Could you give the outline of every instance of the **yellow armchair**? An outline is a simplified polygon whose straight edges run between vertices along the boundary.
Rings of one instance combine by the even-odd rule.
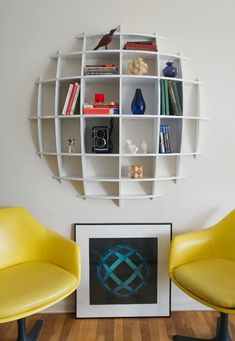
[[[197,301],[220,312],[221,314],[217,326],[217,335],[211,340],[220,341],[231,341],[228,331],[228,314],[235,314],[235,209],[231,213],[212,227],[189,233],[177,236],[172,240],[171,245],[169,259],[169,274],[174,283],[183,291]],[[189,337],[174,336],[174,341],[199,340],[203,340]]]
[[[46,228],[39,223],[23,208],[1,208],[0,211],[0,317],[0,323],[16,320],[18,320],[18,336],[17,341],[35,341],[40,331],[42,325],[42,321],[37,321],[29,336],[26,332],[25,317],[26,317],[42,310],[60,301],[72,293],[79,286],[81,268],[80,261],[80,248],[76,243]]]

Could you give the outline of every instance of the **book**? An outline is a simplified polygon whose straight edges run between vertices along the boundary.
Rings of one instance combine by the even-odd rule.
[[[182,101],[182,84],[178,83],[180,82],[173,81],[172,84],[173,85],[173,89],[176,101],[178,111],[179,115],[182,115],[183,114]],[[181,97],[178,90],[177,84],[179,85],[179,89],[181,89]]]
[[[85,107],[87,108],[83,108],[83,114],[94,114],[101,115],[105,114],[103,115],[115,114],[119,114],[119,109],[117,108],[107,108],[109,107],[103,108],[89,108]]]
[[[164,124],[163,127],[164,144],[165,148],[165,153],[170,153],[172,152],[171,148],[170,135],[170,129],[168,124]]]
[[[173,88],[172,81],[169,80],[168,82],[169,98],[171,106],[171,110],[170,114],[175,115],[179,115],[179,113],[176,101],[175,94]]]
[[[131,50],[140,50],[151,51],[155,52],[157,51],[157,47],[152,45],[146,45],[136,44],[133,44],[129,45],[124,45],[124,49]]]
[[[74,82],[71,82],[68,89],[66,97],[64,104],[63,110],[62,111],[62,115],[66,115],[66,109],[67,109],[71,94],[73,87]]]
[[[165,98],[164,82],[165,81],[161,79],[160,82],[161,99],[161,115],[165,115],[166,113]]]
[[[162,153],[170,153],[172,152],[170,138],[170,129],[168,124],[161,124],[160,127],[160,131],[159,148],[159,152]]]
[[[150,50],[157,51],[157,45],[154,43],[150,41],[127,41],[124,45],[124,49],[135,49],[146,50]]]
[[[66,111],[66,115],[71,115],[71,110],[74,99],[77,89],[77,88],[79,84],[76,81],[74,84],[73,82],[73,86],[70,97]]]
[[[74,113],[77,101],[80,90],[80,86],[79,84],[76,90],[76,91],[72,105],[71,109],[71,113],[69,114],[73,115]]]
[[[163,127],[164,126],[160,125],[160,135],[159,148],[159,152],[161,153],[165,153],[164,137],[163,134]]]
[[[168,115],[170,114],[169,107],[169,100],[168,85],[168,81],[165,79],[163,80],[164,84],[164,88],[165,100],[165,104],[166,110],[165,108],[166,113],[164,114]]]
[[[126,44],[134,44],[132,43],[137,44],[145,44],[149,45],[150,44],[155,44],[153,42],[148,40],[144,41],[138,41],[132,40],[134,41],[127,41]]]

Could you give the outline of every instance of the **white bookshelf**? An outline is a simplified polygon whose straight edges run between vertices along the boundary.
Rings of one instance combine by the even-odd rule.
[[[178,54],[165,53],[159,52],[123,50],[124,43],[130,40],[149,40],[159,45],[159,40],[165,38],[154,35],[116,32],[107,50],[101,49],[92,51],[103,34],[97,35],[82,34],[76,37],[80,51],[67,53],[59,51],[51,57],[56,65],[56,72],[54,77],[46,79],[39,78],[36,82],[38,89],[37,112],[29,117],[32,121],[37,123],[38,146],[37,155],[55,160],[57,170],[53,177],[62,182],[66,181],[79,182],[79,196],[86,199],[106,199],[117,200],[120,205],[122,200],[143,199],[153,199],[161,196],[161,181],[177,181],[186,177],[182,173],[181,160],[186,157],[195,157],[201,153],[199,147],[201,123],[207,119],[205,113],[201,112],[200,91],[202,84],[199,80],[183,79],[183,63],[187,58]],[[179,71],[175,80],[182,83],[183,103],[183,116],[161,115],[160,79],[173,79],[162,76],[162,70],[168,60],[173,61]],[[115,120],[112,137],[113,151],[106,154],[92,152],[91,128],[95,125],[109,125],[111,118]],[[119,102],[119,115],[82,115],[83,103],[88,102],[93,102],[95,93],[105,93],[105,100]],[[79,104],[75,110],[75,114],[71,116],[65,116],[61,114],[70,80],[80,83],[80,93]],[[84,74],[84,68],[86,64],[99,64],[112,63],[118,65],[119,74],[115,75],[90,76]],[[172,153],[166,154],[159,153],[159,130],[162,123],[169,124],[171,135]],[[142,57],[149,67],[148,74],[142,76],[128,75],[127,70],[127,64],[135,57]],[[136,88],[141,88],[146,104],[146,110],[144,115],[133,115],[131,111],[131,102]],[[125,140],[130,138],[139,148],[143,139],[148,143],[148,153],[144,154],[140,152],[135,154],[129,154]],[[128,174],[128,165],[141,164],[144,168],[144,177],[140,179],[129,179]],[[75,138],[75,153],[68,153],[67,138]]]

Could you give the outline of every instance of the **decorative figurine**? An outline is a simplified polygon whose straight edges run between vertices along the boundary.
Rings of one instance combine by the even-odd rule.
[[[127,141],[126,139],[127,146],[128,144],[129,152],[132,153],[137,153],[138,149],[139,148],[135,145],[131,143],[133,142],[129,139]]]
[[[130,178],[136,179],[143,178],[143,165],[130,165],[128,168],[128,174]]]
[[[75,151],[74,147],[75,143],[75,138],[70,139],[69,137],[68,142],[68,153],[74,153]]]
[[[141,144],[141,151],[143,154],[147,154],[147,144],[145,140],[143,140]]]
[[[131,74],[138,75],[142,75],[147,74],[148,70],[148,65],[143,60],[143,58],[134,58],[128,65],[128,73]]]
[[[163,76],[167,77],[171,77],[172,78],[176,77],[177,73],[177,68],[173,65],[174,63],[169,61],[167,62],[166,63],[167,66],[163,69],[162,73],[163,71]]]
[[[111,43],[113,36],[114,32],[118,29],[116,28],[114,29],[112,29],[109,33],[109,34],[104,35],[101,39],[97,45],[93,50],[96,50],[100,48],[101,47],[105,46],[106,51],[107,50],[107,46],[110,42]]]

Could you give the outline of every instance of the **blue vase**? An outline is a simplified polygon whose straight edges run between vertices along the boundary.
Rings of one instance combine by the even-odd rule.
[[[142,94],[141,89],[136,89],[134,97],[131,104],[131,109],[133,114],[139,115],[143,115],[145,111],[146,107],[144,99]]]
[[[172,78],[176,77],[177,73],[177,68],[174,66],[172,65],[175,63],[171,62],[167,62],[166,65],[167,65],[163,70],[163,75],[166,77],[172,77]]]

